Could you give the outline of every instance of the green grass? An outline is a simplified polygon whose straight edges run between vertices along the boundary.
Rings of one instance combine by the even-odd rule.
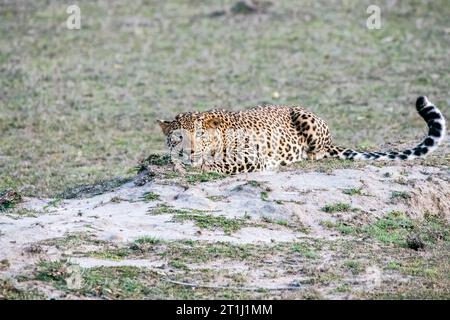
[[[159,204],[155,207],[149,209],[148,213],[152,215],[169,214],[175,214],[179,215],[188,214],[200,214],[209,212],[209,211],[194,209],[182,208],[184,209],[178,209],[168,205],[162,203],[160,204]]]
[[[237,231],[243,227],[248,224],[243,219],[233,218],[228,218],[224,216],[217,216],[209,214],[210,215],[192,214],[183,213],[174,215],[173,220],[178,222],[189,221],[193,221],[198,228],[205,229],[214,230],[218,229],[222,229],[226,234],[230,234]]]
[[[393,244],[401,247],[405,247],[413,249],[419,243],[420,247],[426,247],[431,248],[435,245],[441,242],[446,243],[450,243],[450,229],[447,221],[439,216],[430,214],[425,216],[423,219],[413,220],[404,213],[397,211],[392,211],[387,213],[384,217],[380,218],[374,222],[363,226],[357,226],[349,223],[326,221],[322,221],[321,225],[327,228],[337,230],[346,235],[364,236],[368,236],[380,242],[387,244]],[[414,239],[413,243],[410,239]]]
[[[235,110],[266,102],[306,105],[323,117],[330,125],[336,143],[347,146],[378,146],[386,141],[416,141],[426,127],[412,106],[417,95],[426,94],[448,115],[449,107],[445,97],[450,79],[446,66],[450,65],[448,23],[450,8],[446,0],[401,2],[389,8],[382,4],[382,30],[369,30],[365,27],[367,0],[356,4],[349,2],[308,1],[299,6],[295,0],[276,2],[264,14],[208,17],[209,13],[219,9],[229,9],[236,0],[194,3],[178,0],[166,2],[124,3],[120,1],[78,1],[82,14],[82,30],[70,31],[64,28],[67,4],[37,0],[24,6],[3,3],[0,13],[0,117],[0,189],[19,188],[25,195],[44,196],[59,194],[62,190],[80,185],[88,185],[120,176],[127,178],[134,174],[129,170],[151,154],[164,152],[165,139],[155,121],[158,117],[168,119],[183,111],[201,111],[217,106]],[[301,168],[328,169],[358,166],[357,162],[326,160],[319,163],[307,161],[297,164]],[[449,157],[430,157],[429,165],[449,165]],[[169,163],[168,159],[159,157],[147,160],[157,165]],[[279,99],[272,96],[275,91],[279,92]]]
[[[257,188],[259,188],[263,187],[263,183],[255,180],[249,180],[248,182],[247,180],[247,185]]]
[[[362,231],[366,233],[370,236],[382,242],[386,243],[390,243],[400,245],[405,245],[406,238],[409,233],[414,229],[414,222],[403,213],[394,211],[389,213],[384,217],[380,219],[376,222],[368,226],[363,227]]]
[[[45,299],[45,295],[41,293],[35,289],[29,290],[19,289],[13,284],[11,280],[0,279],[0,300],[36,300]]]
[[[158,244],[162,242],[160,239],[153,237],[147,236],[143,236],[145,237],[141,237],[135,240],[134,243],[139,244]]]
[[[16,205],[22,201],[22,197],[21,194],[13,190],[7,190],[3,191],[0,191],[0,213],[14,208],[16,207]]]
[[[143,171],[149,166],[165,166],[170,164],[171,162],[170,155],[168,154],[150,154],[148,157],[141,161],[137,167],[136,166],[135,171],[138,173]]]
[[[362,192],[362,188],[351,188],[347,189],[343,189],[342,192],[347,195],[360,195],[364,194]]]
[[[343,212],[351,211],[354,210],[351,206],[351,205],[344,203],[335,203],[333,204],[328,204],[324,206],[321,210],[328,213]]]
[[[295,243],[294,245],[293,243],[291,250],[294,252],[299,253],[303,256],[309,259],[316,259],[318,258],[318,254],[316,248],[313,247],[313,246],[305,244]]]
[[[218,202],[222,201],[226,199],[226,196],[221,196],[222,195],[218,196],[208,196],[207,198],[212,201],[217,202]]]
[[[93,237],[90,233],[84,232],[77,232],[75,233],[69,233],[62,237],[55,238],[51,239],[47,239],[39,242],[39,244],[47,246],[53,246],[61,250],[66,250],[70,249],[79,248],[84,245],[97,246],[102,246],[106,244],[106,241],[97,239]]]
[[[127,258],[131,253],[132,248],[121,248],[117,249],[109,249],[98,251],[94,251],[90,253],[90,256],[93,257],[101,259],[119,261]]]
[[[67,276],[67,266],[65,262],[60,260],[56,261],[45,261],[43,260],[38,263],[37,267],[36,280],[47,282],[51,282],[55,283],[57,287],[61,288],[65,286],[65,280]]]
[[[198,173],[188,173],[186,177],[186,181],[191,184],[195,184],[201,182],[207,182],[225,178],[226,176],[222,174],[214,172],[202,172]]]
[[[407,200],[411,198],[411,196],[408,192],[402,191],[392,191],[391,194],[391,199],[394,200]]]
[[[81,269],[81,288],[71,288],[67,286],[65,279],[70,275],[67,271],[67,265],[63,262],[59,261],[54,263],[38,264],[35,280],[44,282],[58,289],[72,294],[76,296],[92,298],[113,299],[202,299],[214,297],[218,298],[239,299],[249,298],[248,294],[226,289],[218,291],[209,289],[198,288],[194,291],[192,288],[169,283],[164,280],[165,276],[143,268],[125,266],[117,267],[98,267],[86,269]],[[169,264],[177,270],[188,271],[187,266],[182,262],[174,260]],[[209,276],[207,270],[203,270],[203,276]]]
[[[96,256],[114,258],[122,253],[126,253],[122,258],[131,259],[165,260],[167,264],[156,272],[145,268],[127,267],[98,267],[87,269],[77,269],[82,279],[81,286],[76,288],[68,288],[68,279],[76,266],[71,266],[65,261],[41,261],[31,276],[16,279],[25,285],[32,284],[31,288],[40,286],[41,281],[62,292],[81,297],[93,297],[109,299],[157,299],[234,298],[306,298],[305,292],[315,288],[321,291],[325,297],[330,297],[330,293],[343,294],[350,292],[360,298],[373,297],[377,298],[386,297],[400,298],[425,297],[448,298],[448,246],[439,239],[437,246],[426,252],[420,254],[382,242],[367,246],[367,242],[374,244],[370,239],[306,240],[282,243],[256,244],[234,244],[223,242],[193,241],[142,241],[137,246],[135,241],[129,247],[95,250]],[[269,279],[281,277],[300,278],[301,290],[292,292],[273,292],[265,291],[241,293],[229,289],[211,290],[199,288],[194,289],[165,282],[166,277],[184,282],[216,285],[225,280],[231,286],[253,286],[247,279],[255,270],[265,271],[263,278]],[[368,265],[377,267],[382,271],[382,282],[369,292],[365,292],[366,284],[359,279]],[[337,262],[333,267],[323,269],[324,264],[330,257]],[[246,266],[238,271],[233,271],[223,267],[237,264]],[[206,265],[215,267],[208,269]]]
[[[262,191],[261,193],[260,191],[260,196],[261,200],[265,201],[269,201],[269,193],[266,191]]]
[[[343,266],[354,274],[359,274],[365,270],[365,269],[362,263],[358,261],[354,260],[347,260],[346,262],[345,260]]]
[[[148,202],[155,201],[160,199],[160,195],[156,193],[152,192],[146,192],[142,197],[143,200]]]
[[[359,232],[359,229],[353,226],[340,222],[335,223],[335,222],[328,220],[322,220],[319,224],[326,228],[338,230],[340,232],[345,235],[350,235],[355,234]]]

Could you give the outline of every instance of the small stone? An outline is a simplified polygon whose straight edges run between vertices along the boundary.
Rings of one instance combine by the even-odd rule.
[[[35,244],[31,244],[30,246],[24,248],[24,251],[31,254],[36,254],[41,253],[43,252],[43,248],[39,245]]]
[[[10,263],[8,259],[4,259],[0,260],[0,270],[5,270],[9,268],[10,267]]]
[[[278,91],[274,91],[272,94],[272,98],[275,99],[279,99],[280,97],[280,95]]]

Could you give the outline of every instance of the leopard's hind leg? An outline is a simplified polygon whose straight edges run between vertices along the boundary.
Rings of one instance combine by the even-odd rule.
[[[331,135],[328,126],[325,121],[308,111],[301,109],[299,110],[295,110],[292,115],[293,122],[299,138],[299,143],[303,145],[302,158],[310,160],[319,160],[327,156],[328,147],[332,145]]]

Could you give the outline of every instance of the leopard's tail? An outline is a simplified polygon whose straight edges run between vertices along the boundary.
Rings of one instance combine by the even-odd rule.
[[[402,151],[372,152],[355,151],[351,149],[334,146],[330,147],[324,157],[336,157],[341,159],[360,160],[408,160],[423,157],[435,150],[444,139],[446,131],[446,123],[441,111],[424,96],[420,96],[416,102],[416,108],[419,114],[426,122],[429,129],[427,137],[422,140],[416,147]]]

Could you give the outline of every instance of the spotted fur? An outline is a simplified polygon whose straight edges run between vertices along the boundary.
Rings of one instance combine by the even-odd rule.
[[[414,148],[401,151],[375,152],[363,152],[335,146],[332,141],[329,129],[325,121],[304,108],[299,106],[258,106],[248,110],[236,112],[224,110],[213,110],[205,112],[189,112],[180,114],[172,121],[157,120],[167,138],[167,143],[172,155],[172,159],[178,159],[182,162],[211,171],[226,173],[246,172],[267,170],[305,159],[314,160],[332,157],[343,159],[360,160],[406,160],[423,157],[435,150],[443,139],[446,131],[445,120],[441,112],[425,97],[419,97],[416,102],[416,108],[419,114],[426,122],[429,129],[427,137]]]

